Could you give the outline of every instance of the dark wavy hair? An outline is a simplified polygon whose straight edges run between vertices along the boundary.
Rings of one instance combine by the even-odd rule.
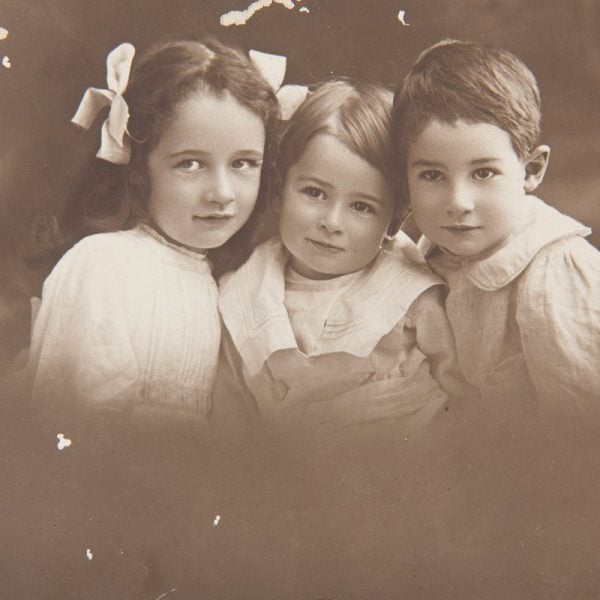
[[[131,144],[131,159],[127,165],[116,165],[95,159],[83,178],[67,210],[66,219],[67,228],[71,232],[71,242],[91,233],[128,229],[140,222],[148,222],[147,200],[150,194],[150,180],[147,165],[148,155],[157,145],[164,131],[168,127],[179,104],[196,91],[203,90],[218,94],[228,93],[242,105],[260,117],[265,127],[265,153],[257,202],[251,218],[223,247],[210,250],[209,255],[218,274],[242,263],[249,255],[253,230],[270,192],[276,132],[279,116],[279,106],[273,90],[242,52],[211,38],[202,41],[188,40],[170,41],[153,46],[138,60],[134,60],[129,84],[123,95],[129,107],[130,117],[127,128]]]

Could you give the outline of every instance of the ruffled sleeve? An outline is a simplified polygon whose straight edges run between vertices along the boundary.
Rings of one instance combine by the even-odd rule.
[[[459,366],[455,342],[451,327],[444,308],[444,290],[440,285],[428,289],[417,298],[407,313],[407,327],[414,329],[416,342],[419,349],[427,358],[433,376],[448,395],[454,397],[469,397],[478,395],[476,390],[465,381]]]
[[[41,304],[33,329],[27,369],[33,385],[32,395],[35,408],[59,411],[61,407],[86,406],[114,408],[121,407],[134,392],[138,377],[138,369],[131,345],[128,327],[126,267],[128,257],[109,244],[104,243],[102,236],[93,236],[85,239],[74,247],[61,259],[44,284]]]
[[[576,408],[582,411],[600,411],[600,253],[583,239],[574,237],[552,244],[535,257],[519,284],[517,303],[517,320],[520,330],[528,371],[542,405],[559,410]]]

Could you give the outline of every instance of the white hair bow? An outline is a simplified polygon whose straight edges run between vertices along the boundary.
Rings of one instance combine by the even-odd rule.
[[[125,136],[129,115],[128,107],[122,95],[126,89],[135,52],[134,46],[129,43],[123,43],[111,51],[107,58],[107,79],[108,89],[88,88],[85,93],[75,114],[70,121],[88,130],[100,111],[107,106],[110,106],[109,114],[102,127],[101,136],[101,144],[96,156],[100,158],[116,164],[125,164],[129,162],[131,150],[129,141]]]
[[[249,50],[249,56],[250,60],[270,85],[276,94],[281,110],[281,118],[286,121],[291,117],[300,104],[304,101],[308,93],[308,87],[301,85],[289,85],[281,86],[285,75],[287,60],[285,56],[275,55],[261,52],[254,50]]]

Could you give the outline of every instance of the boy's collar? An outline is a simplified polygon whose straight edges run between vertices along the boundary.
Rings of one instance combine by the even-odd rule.
[[[527,217],[523,228],[517,232],[511,241],[489,257],[479,260],[470,261],[454,255],[447,254],[448,261],[462,266],[463,271],[473,284],[483,290],[492,291],[506,286],[523,272],[537,253],[546,246],[558,240],[573,236],[586,236],[591,233],[591,229],[572,218],[560,212],[536,197],[527,195]],[[437,250],[445,252],[423,236],[419,243],[419,248],[429,259]]]

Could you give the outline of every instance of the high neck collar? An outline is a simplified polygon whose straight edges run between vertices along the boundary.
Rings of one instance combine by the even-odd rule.
[[[202,252],[180,243],[164,233],[164,232],[152,224],[141,222],[136,225],[135,229],[144,233],[164,247],[168,248],[176,253],[189,258],[196,262],[205,262],[209,263],[206,252]]]

